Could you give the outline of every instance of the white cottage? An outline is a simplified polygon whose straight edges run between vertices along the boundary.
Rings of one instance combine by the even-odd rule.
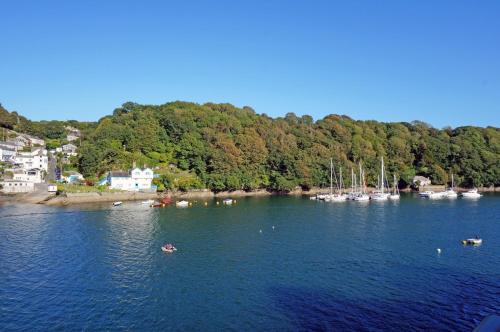
[[[109,172],[107,179],[108,184],[110,189],[114,189],[130,191],[152,190],[153,170],[147,168],[143,169],[135,168],[129,172],[119,172],[115,171]]]

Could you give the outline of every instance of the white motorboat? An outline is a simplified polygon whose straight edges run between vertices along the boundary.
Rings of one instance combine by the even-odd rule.
[[[123,202],[119,201],[117,201],[113,203],[113,206],[119,206],[123,204]]]
[[[176,203],[176,207],[187,207],[189,206],[189,202],[184,200],[180,201],[177,201]]]
[[[141,202],[141,204],[146,205],[151,205],[155,203],[155,201],[151,199],[150,200],[146,200]]]
[[[233,199],[229,198],[224,199],[222,202],[224,203],[222,204],[229,205],[233,204]]]
[[[461,194],[461,195],[463,198],[476,199],[481,197],[482,195],[477,192],[479,191],[475,188],[468,191]]]
[[[471,238],[463,240],[462,239],[462,244],[465,245],[481,245],[482,243],[482,239],[475,237],[477,238]]]
[[[430,199],[440,199],[447,198],[447,194],[445,190],[444,192],[433,192],[427,197]]]
[[[435,193],[432,191],[423,191],[425,192],[421,192],[420,191],[419,196],[423,198],[428,198]]]

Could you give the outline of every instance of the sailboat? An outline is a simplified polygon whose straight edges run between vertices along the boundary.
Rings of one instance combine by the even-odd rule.
[[[393,177],[394,179],[392,192],[389,196],[389,199],[394,200],[398,200],[400,199],[400,195],[396,179],[396,175],[394,173]]]
[[[371,194],[371,199],[378,201],[383,201],[388,199],[390,194],[385,192],[385,186],[384,167],[384,161],[382,156],[381,159],[381,172],[379,180],[379,184],[377,190]]]
[[[454,180],[453,173],[451,173],[451,187],[446,190],[445,193],[445,197],[448,198],[457,198],[458,196],[456,192],[454,190]]]
[[[339,167],[339,179],[337,182],[337,177],[333,169],[334,176],[337,184],[337,193],[332,195],[331,197],[331,201],[339,202],[344,201],[346,201],[348,199],[348,195],[344,194],[343,191],[343,184],[342,169],[343,168]]]
[[[360,191],[354,196],[354,200],[357,201],[369,201],[370,199],[370,197],[367,193],[366,195],[365,189],[364,172],[361,165],[361,161],[359,164],[360,172]]]

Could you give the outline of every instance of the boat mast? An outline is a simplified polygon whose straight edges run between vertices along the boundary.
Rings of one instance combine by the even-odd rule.
[[[333,161],[331,157],[330,162],[330,195],[334,194],[333,193]]]
[[[340,177],[339,182],[340,182],[339,187],[339,193],[340,195],[342,194],[343,184],[342,173],[342,169],[343,168],[339,167],[339,179]]]
[[[384,191],[384,186],[385,188],[384,181],[384,164],[383,157],[381,157],[381,192],[383,195]]]

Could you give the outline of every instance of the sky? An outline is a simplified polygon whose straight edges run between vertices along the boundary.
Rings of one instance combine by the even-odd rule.
[[[96,120],[128,101],[144,104],[158,104],[178,100],[197,102],[227,102],[240,107],[249,105],[258,112],[277,117],[292,111],[298,115],[310,114],[317,120],[329,114],[345,114],[355,119],[386,121],[424,121],[436,127],[471,125],[500,127],[500,1],[398,1],[315,1],[216,1],[89,1],[16,1],[0,1],[0,103],[6,108],[35,120],[48,119]]]

